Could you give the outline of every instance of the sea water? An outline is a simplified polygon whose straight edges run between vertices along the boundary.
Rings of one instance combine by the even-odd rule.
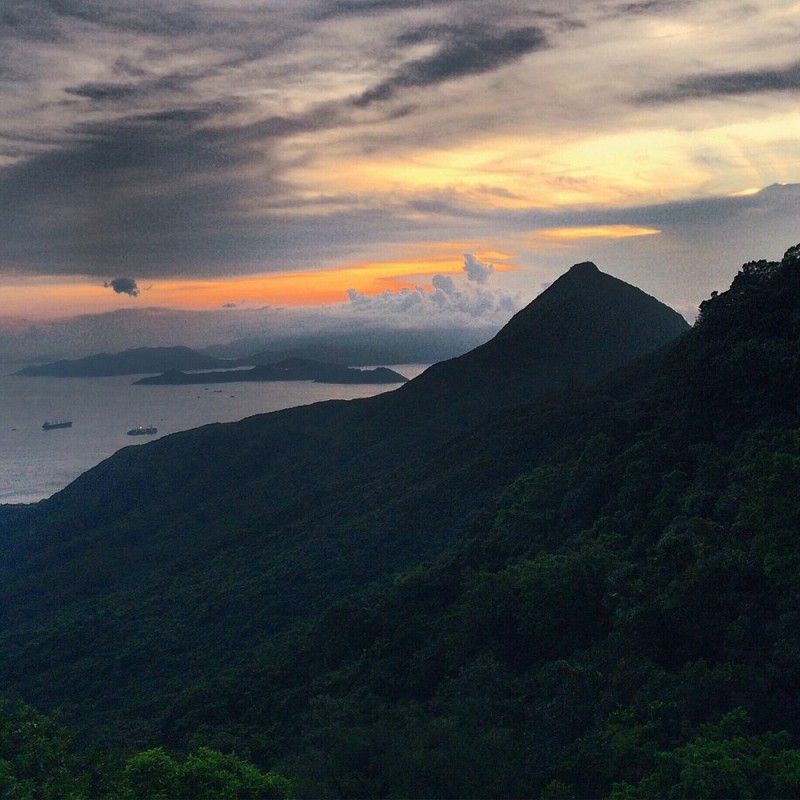
[[[330,399],[355,399],[396,389],[398,385],[344,385],[307,382],[251,382],[177,386],[137,386],[132,383],[142,376],[121,376],[98,378],[23,377],[11,374],[17,367],[0,367],[0,503],[29,503],[48,497],[66,486],[81,474],[125,446],[133,446],[176,432],[215,422],[231,422],[253,415]],[[392,365],[393,370],[412,379],[428,365]],[[140,425],[157,427],[156,435],[129,436],[126,432]],[[70,419],[73,427],[43,430],[43,422]]]

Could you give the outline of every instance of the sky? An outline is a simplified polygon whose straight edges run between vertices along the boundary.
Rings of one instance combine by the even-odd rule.
[[[0,14],[0,328],[17,331],[44,320],[152,308],[234,313],[266,308],[312,310],[350,320],[438,316],[500,324],[572,265],[585,260],[649,292],[692,319],[698,304],[714,290],[725,290],[742,262],[762,258],[779,259],[800,235],[800,1],[777,0],[230,0],[4,0]]]

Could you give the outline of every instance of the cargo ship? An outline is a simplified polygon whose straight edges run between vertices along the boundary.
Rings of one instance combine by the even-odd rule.
[[[42,426],[43,430],[49,430],[63,428],[71,428],[73,424],[72,421],[61,420],[59,421],[45,421]]]
[[[140,425],[128,431],[127,433],[129,436],[140,435],[151,435],[157,433],[157,428],[153,426],[142,426]]]

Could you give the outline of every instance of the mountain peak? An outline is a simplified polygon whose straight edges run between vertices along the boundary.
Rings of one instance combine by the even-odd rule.
[[[590,261],[585,261],[573,265],[568,272],[568,274],[578,275],[585,275],[599,273],[600,271],[596,264]]]
[[[533,400],[567,387],[593,383],[614,369],[667,343],[690,328],[680,314],[639,289],[603,272],[593,262],[586,261],[574,265],[527,306],[516,314],[492,340],[459,358],[434,366],[405,387],[405,393],[433,398],[453,416],[457,409],[480,410]]]

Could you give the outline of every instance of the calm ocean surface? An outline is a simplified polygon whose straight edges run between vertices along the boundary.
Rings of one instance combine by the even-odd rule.
[[[21,367],[0,365],[0,503],[28,503],[48,497],[66,486],[81,474],[123,447],[139,445],[165,435],[210,423],[235,421],[252,415],[330,399],[351,399],[369,396],[397,388],[395,384],[383,386],[365,385],[356,386],[294,382],[219,384],[180,386],[131,386],[139,376],[99,378],[70,378],[20,377],[9,374]],[[42,430],[43,421],[60,419],[72,420],[74,427],[47,431]],[[393,365],[394,370],[412,379],[428,365]],[[137,425],[156,426],[159,434],[133,437],[126,432]]]

